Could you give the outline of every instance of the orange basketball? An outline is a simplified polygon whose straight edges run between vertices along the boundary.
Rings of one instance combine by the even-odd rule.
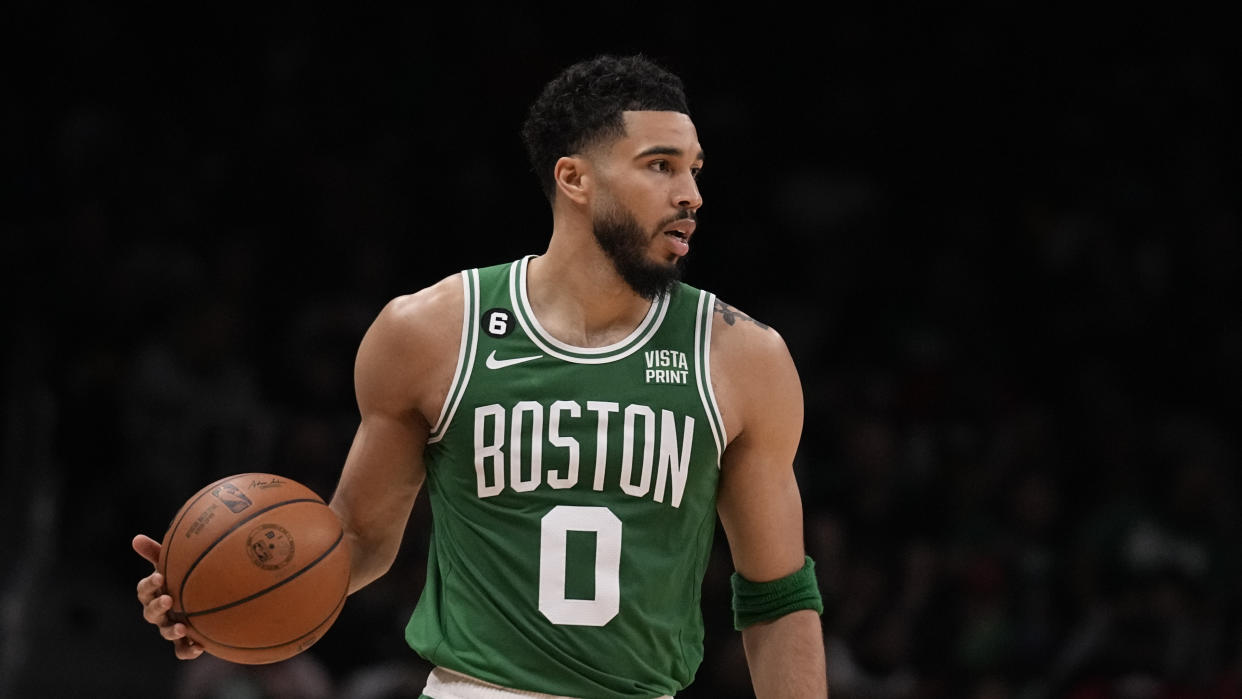
[[[350,573],[350,551],[340,520],[314,491],[288,478],[266,473],[244,473],[223,478],[201,489],[180,508],[163,540],[158,569],[164,576],[167,593],[174,599],[169,618],[186,624],[190,638],[216,657],[237,663],[260,664],[282,661],[311,647],[336,620],[347,596]]]

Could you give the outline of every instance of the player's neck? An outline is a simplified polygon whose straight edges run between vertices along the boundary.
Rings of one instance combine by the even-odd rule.
[[[636,294],[617,273],[612,263],[589,235],[572,236],[554,233],[546,253],[530,261],[527,277],[527,291],[533,311],[544,329],[563,342],[580,347],[603,347],[625,338],[639,325],[649,310],[651,302]]]

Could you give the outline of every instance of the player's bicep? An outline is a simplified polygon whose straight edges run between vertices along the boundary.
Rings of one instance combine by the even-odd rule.
[[[397,551],[411,509],[425,476],[422,455],[428,432],[426,421],[417,410],[419,378],[411,367],[416,360],[398,314],[391,304],[379,316],[361,342],[355,365],[355,386],[360,416],[360,424],[346,459],[331,505],[341,518],[354,545],[355,557],[353,590],[386,571]]]
[[[799,569],[804,562],[803,517],[801,498],[792,468],[787,462],[775,460],[772,454],[746,450],[728,457],[722,467],[722,479],[718,501],[718,512],[729,543],[735,569],[745,578],[757,582],[781,578]]]
[[[801,434],[803,418],[803,397],[797,372],[782,340],[772,331],[763,329],[763,338],[745,354],[749,371],[735,383],[734,402],[739,413],[741,430],[728,446],[722,460],[721,484],[718,497],[718,512],[728,540],[735,568],[743,577],[757,582],[779,578],[798,570],[804,564],[803,519],[802,504],[793,466]]]
[[[361,420],[358,432],[346,463],[346,475],[352,477],[380,478],[388,485],[410,482],[421,483],[421,456],[428,432],[427,420],[419,411],[420,397],[426,382],[420,370],[428,363],[419,354],[419,344],[409,319],[409,308],[402,308],[402,300],[395,300],[386,307],[368,330],[359,346],[354,369],[355,390]]]

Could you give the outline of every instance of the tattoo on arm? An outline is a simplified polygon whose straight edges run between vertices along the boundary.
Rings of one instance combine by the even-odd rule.
[[[733,326],[738,320],[742,320],[750,322],[765,330],[770,328],[767,325],[747,315],[717,298],[715,301],[714,312],[721,314],[723,319],[728,325]]]

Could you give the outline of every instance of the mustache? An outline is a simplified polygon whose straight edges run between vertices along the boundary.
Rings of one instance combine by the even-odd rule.
[[[662,226],[671,224],[684,219],[697,223],[697,214],[695,210],[689,209],[682,209],[680,213],[669,218],[661,222]]]

